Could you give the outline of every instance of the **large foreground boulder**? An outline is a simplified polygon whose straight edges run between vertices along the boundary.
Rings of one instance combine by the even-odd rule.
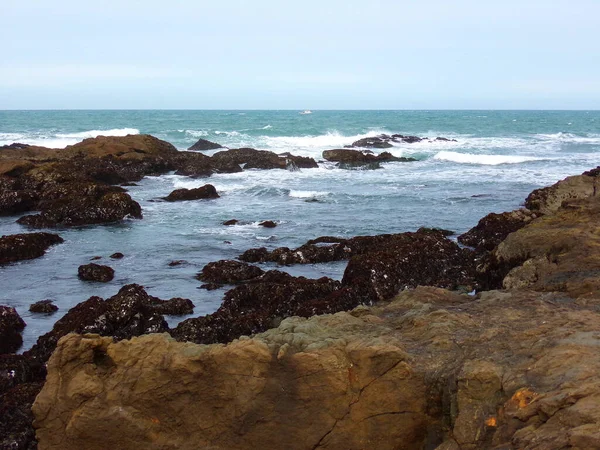
[[[201,345],[177,342],[161,333],[119,342],[93,335],[69,335],[63,338],[48,365],[48,379],[33,408],[40,450],[169,448],[188,449],[204,448],[236,450],[261,448],[310,449],[442,449],[540,448],[600,448],[600,402],[600,355],[590,339],[600,327],[600,316],[582,304],[567,301],[560,295],[519,292],[489,292],[475,298],[429,287],[403,293],[390,303],[307,319],[290,317],[277,328],[256,336],[237,340],[227,345]]]
[[[39,232],[41,233],[32,233],[3,236],[0,239],[0,265],[18,261],[38,258],[44,255],[46,250],[51,246],[64,242],[62,238],[56,234]]]

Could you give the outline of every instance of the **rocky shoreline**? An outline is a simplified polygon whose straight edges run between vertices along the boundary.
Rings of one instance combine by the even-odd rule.
[[[9,345],[0,347],[0,448],[199,448],[428,448],[441,450],[495,448],[600,448],[600,397],[596,335],[600,324],[600,259],[597,221],[600,210],[596,189],[600,167],[531,193],[520,210],[487,216],[455,242],[444,230],[422,228],[415,232],[349,238],[318,237],[297,248],[249,249],[236,260],[210,262],[197,276],[210,286],[231,286],[216,313],[186,320],[170,329],[163,315],[190,314],[194,307],[188,299],[162,300],[148,295],[141,285],[128,285],[107,300],[94,296],[71,309],[28,352],[16,354],[23,322],[9,307],[0,310],[0,338]],[[317,167],[313,159],[250,149],[222,150],[210,156],[194,152],[182,152],[152,136],[100,137],[60,150],[18,145],[0,148],[0,214],[40,213],[20,217],[19,223],[32,229],[111,223],[127,217],[142,219],[142,209],[120,185],[135,182],[146,176],[172,172],[193,177],[208,177],[213,173]],[[50,245],[60,245],[61,237],[47,232],[0,237],[0,264],[40,257]],[[317,263],[348,260],[342,280],[298,278],[276,270],[264,271],[254,263],[273,262],[282,265]],[[329,161],[352,166],[402,160],[350,149],[337,149],[323,155]],[[216,188],[208,184],[198,189],[173,191],[166,201],[220,201]],[[388,148],[394,140],[417,142],[410,136],[382,136],[352,147]],[[95,264],[80,267],[80,277],[92,280],[112,276]]]

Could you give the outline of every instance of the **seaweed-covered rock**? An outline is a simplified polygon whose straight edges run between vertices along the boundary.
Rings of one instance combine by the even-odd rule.
[[[52,300],[41,300],[30,305],[29,310],[31,312],[36,313],[51,314],[57,311],[58,307],[54,305]]]
[[[478,252],[491,251],[511,233],[525,226],[539,215],[527,209],[520,209],[514,211],[497,214],[492,212],[480,220],[476,226],[458,237],[458,241],[463,244],[475,248]]]
[[[111,281],[114,277],[114,269],[108,266],[101,265],[90,263],[91,264],[83,265],[79,266],[78,271],[78,276],[81,280],[88,281],[103,282],[107,282]]]
[[[152,309],[159,314],[170,315],[187,315],[193,313],[194,305],[191,300],[178,297],[167,300],[162,300],[155,297],[150,297],[152,305]]]
[[[210,283],[221,284],[229,284],[242,282],[261,276],[264,272],[263,270],[256,266],[233,260],[222,260],[220,261],[208,263],[196,277],[198,280]]]
[[[0,239],[0,265],[23,260],[34,259],[43,256],[45,252],[50,246],[64,242],[62,238],[56,234],[39,232],[37,233],[32,233],[3,236]]]
[[[197,151],[203,151],[224,148],[222,145],[204,139],[200,139],[190,147],[189,146],[188,150]]]
[[[319,299],[327,297],[339,288],[340,283],[325,277],[315,280],[292,276],[278,271],[269,271],[262,276],[228,291],[225,295],[223,303],[215,313],[201,317],[188,319],[180,323],[171,333],[177,340],[201,343],[228,342],[242,335],[248,335],[260,332],[278,325],[279,321],[283,318],[298,314],[304,311],[313,311],[312,305]],[[323,304],[316,313],[334,312],[348,307],[344,304]]]
[[[19,219],[18,223],[36,228],[64,226],[80,226],[84,225],[117,222],[127,217],[142,218],[141,206],[119,187],[101,185],[90,183],[73,183],[54,186],[44,191],[39,204],[40,214],[25,216]]]
[[[12,353],[18,350],[22,344],[22,337],[20,333],[26,325],[15,309],[15,308],[7,306],[0,306],[0,354],[7,353]]]
[[[117,294],[107,300],[94,296],[70,309],[63,317],[56,322],[52,330],[39,338],[29,353],[44,361],[50,356],[60,338],[71,332],[82,333],[95,333],[105,336],[110,336],[117,340],[126,339],[143,334],[168,331],[168,327],[163,317],[156,309],[157,299],[148,295],[141,285],[132,284],[122,287]]]
[[[201,187],[193,189],[186,189],[184,188],[175,190],[168,195],[165,200],[170,202],[181,201],[195,200],[202,199],[211,199],[220,198],[214,186],[210,184],[208,184]]]

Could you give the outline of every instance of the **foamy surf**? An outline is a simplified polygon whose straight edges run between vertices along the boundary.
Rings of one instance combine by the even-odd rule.
[[[26,144],[51,148],[64,148],[70,145],[73,145],[87,138],[94,138],[101,135],[106,136],[125,136],[131,134],[139,134],[141,130],[133,128],[119,128],[117,129],[95,130],[89,130],[81,132],[46,134],[48,135],[19,133],[0,133],[0,145],[8,145],[16,142]]]
[[[488,165],[517,164],[526,162],[543,160],[544,158],[526,156],[506,155],[473,154],[471,153],[462,153],[447,151],[441,151],[434,156],[433,159],[437,160],[453,162],[463,164]]]

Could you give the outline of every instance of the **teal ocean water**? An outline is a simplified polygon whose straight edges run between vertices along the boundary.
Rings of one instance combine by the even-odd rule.
[[[531,190],[600,165],[600,111],[313,111],[310,115],[294,111],[0,111],[0,145],[18,142],[61,148],[92,136],[148,133],[172,143],[179,149],[186,149],[201,137],[232,148],[249,147],[321,158],[321,151],[341,147],[363,137],[389,132],[429,137],[445,136],[457,142],[427,142],[400,144],[390,150],[394,155],[416,157],[418,162],[385,164],[379,170],[344,170],[322,161],[318,168],[298,171],[273,170],[214,175],[208,180],[169,175],[147,178],[128,191],[142,206],[145,218],[113,225],[57,230],[66,242],[51,249],[45,257],[0,268],[0,304],[15,305],[28,324],[24,333],[27,348],[71,307],[92,295],[113,296],[124,283],[140,283],[159,298],[188,297],[196,304],[195,315],[210,313],[218,307],[225,289],[211,292],[199,290],[194,275],[209,261],[235,257],[251,247],[297,246],[309,239],[324,235],[348,236],[413,231],[422,226],[442,227],[462,234],[487,213],[517,209]],[[212,201],[169,203],[154,201],[176,188],[199,186],[208,182],[216,186],[222,198]],[[115,280],[106,284],[91,284],[77,280],[77,267],[97,255],[116,270]],[[314,277],[325,275],[340,278],[346,263],[283,268],[293,273]],[[61,310],[50,317],[34,316],[26,310],[31,302],[52,298]],[[0,234],[26,232],[12,217],[0,217]],[[260,220],[276,220],[279,227],[269,230],[257,226]],[[250,224],[225,228],[220,222],[235,218]],[[107,257],[118,250],[127,256],[115,262]],[[169,268],[171,260],[186,260],[187,264]]]

